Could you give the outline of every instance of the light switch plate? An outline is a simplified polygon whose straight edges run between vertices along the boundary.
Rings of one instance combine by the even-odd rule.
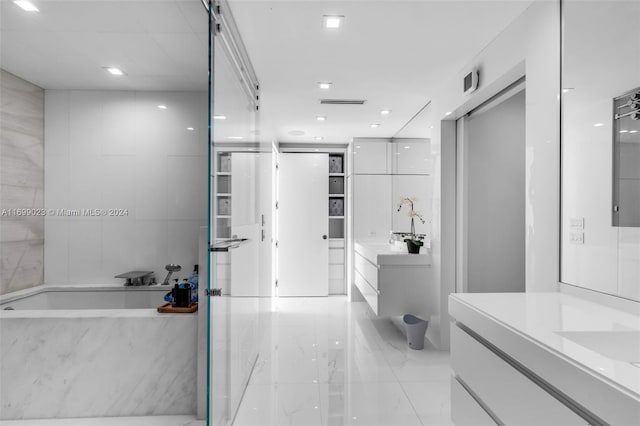
[[[581,230],[584,229],[584,218],[582,217],[580,218],[570,218],[570,228],[573,229]]]
[[[570,243],[579,245],[584,244],[584,232],[571,232],[570,235]]]

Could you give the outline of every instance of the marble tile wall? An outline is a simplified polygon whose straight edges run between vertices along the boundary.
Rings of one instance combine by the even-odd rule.
[[[0,313],[0,420],[52,418],[142,416],[194,414],[196,409],[196,314],[160,314],[143,310],[112,310],[108,311],[74,311],[83,313],[71,317],[68,311],[39,311],[37,317],[16,311]]]
[[[44,216],[19,216],[11,209],[35,209],[44,208],[44,90],[0,68],[0,209],[3,213],[0,218],[0,294],[3,294],[43,284],[44,224]]]

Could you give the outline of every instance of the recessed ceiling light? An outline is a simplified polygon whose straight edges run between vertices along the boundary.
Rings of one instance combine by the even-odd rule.
[[[321,140],[323,140],[323,137],[317,136],[313,139],[320,141]]]
[[[15,0],[14,3],[15,4],[24,10],[28,12],[38,12],[39,10],[37,7],[30,2],[25,0]]]
[[[327,117],[325,116],[316,116],[316,119],[319,121],[326,121]]]
[[[357,144],[356,149],[360,149],[362,147],[358,145]]]
[[[160,109],[166,110],[167,108],[167,106],[165,105],[158,105],[157,107]]]
[[[410,146],[404,146],[404,149],[410,149]]]
[[[121,76],[125,74],[122,70],[116,67],[104,67],[104,69],[111,74],[117,76]]]
[[[189,131],[193,131],[195,129],[192,127],[187,127],[188,132]]]
[[[330,88],[332,84],[331,82],[319,82],[318,84],[320,89],[330,89]]]
[[[452,114],[452,112],[451,111],[447,111],[446,113],[445,111],[445,116],[448,116]]]
[[[380,124],[378,123],[374,123],[370,124],[371,129],[372,128],[376,128],[380,127]]]
[[[604,126],[604,123],[596,123],[592,126],[596,127],[600,127]]]
[[[638,132],[638,130],[632,130],[628,132],[631,134],[639,133]]]
[[[432,129],[435,127],[432,125],[428,127],[430,128],[428,129]]]
[[[620,130],[619,133],[626,133],[630,131],[627,130]]]
[[[562,93],[566,93],[570,91],[574,90],[574,88],[566,87],[568,88],[563,88],[562,91]]]
[[[241,136],[227,136],[226,139],[233,140],[240,140],[244,138]]]
[[[226,120],[227,118],[226,116],[222,115],[214,115],[213,118],[215,120]]]
[[[313,150],[316,152],[318,152],[320,150],[316,148],[316,149]]]
[[[381,110],[380,114],[383,115],[389,115],[391,111],[390,109],[384,109],[382,110]]]
[[[324,15],[323,18],[323,27],[326,29],[338,29],[342,27],[344,19],[344,16],[340,15]]]

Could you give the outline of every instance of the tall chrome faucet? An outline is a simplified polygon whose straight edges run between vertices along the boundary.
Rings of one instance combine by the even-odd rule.
[[[162,281],[162,285],[167,285],[169,284],[169,280],[173,272],[177,272],[181,270],[182,269],[180,265],[174,264],[168,264],[164,267],[168,272],[163,282]]]

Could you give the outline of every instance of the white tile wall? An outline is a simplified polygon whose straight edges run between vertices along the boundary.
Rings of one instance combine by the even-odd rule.
[[[45,220],[45,283],[99,283],[120,282],[113,276],[134,269],[153,270],[159,282],[164,278],[166,263],[180,263],[184,268],[175,278],[187,277],[197,262],[197,232],[200,226],[206,225],[207,181],[207,95],[203,92],[50,91],[45,92],[45,174],[46,178],[45,207],[55,209],[127,209],[127,216],[83,217],[62,218],[48,216]],[[158,109],[159,104],[167,105],[167,110]]]

